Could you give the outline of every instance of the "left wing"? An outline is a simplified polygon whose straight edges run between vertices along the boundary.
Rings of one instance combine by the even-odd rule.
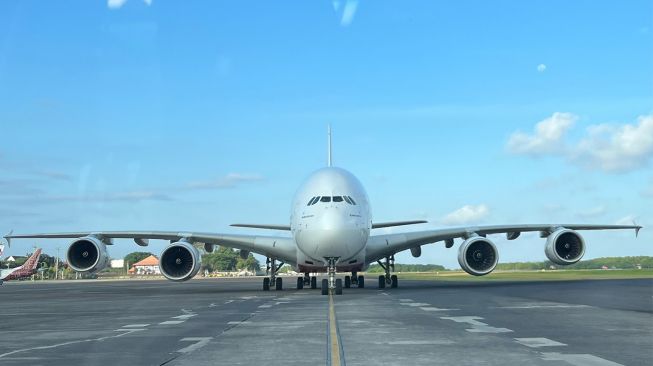
[[[464,238],[466,239],[475,235],[482,236],[489,234],[506,233],[508,240],[514,240],[523,232],[531,232],[538,231],[546,236],[559,229],[564,228],[574,230],[605,230],[634,229],[637,235],[639,231],[642,227],[635,225],[598,225],[576,224],[524,224],[522,225],[507,225],[479,226],[455,228],[439,229],[435,230],[378,235],[374,235],[369,238],[367,246],[366,257],[366,262],[373,262],[399,252],[405,250],[427,244],[443,241],[447,242],[447,247],[453,245],[453,239],[458,238]]]
[[[292,238],[285,237],[243,235],[237,235],[214,233],[155,231],[97,231],[92,232],[49,233],[37,234],[8,234],[5,238],[8,242],[12,239],[37,238],[53,239],[58,238],[81,238],[91,235],[100,238],[107,244],[111,244],[111,239],[133,239],[139,246],[147,246],[149,239],[155,239],[168,240],[172,242],[178,241],[183,239],[189,242],[213,244],[240,249],[280,259],[287,263],[296,263],[296,247]]]

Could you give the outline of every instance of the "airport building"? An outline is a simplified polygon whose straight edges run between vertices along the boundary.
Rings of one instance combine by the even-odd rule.
[[[161,274],[159,266],[159,261],[157,257],[152,255],[134,264],[129,270],[129,274],[136,275],[159,275]]]

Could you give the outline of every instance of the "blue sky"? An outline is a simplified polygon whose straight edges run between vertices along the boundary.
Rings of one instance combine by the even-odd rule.
[[[474,224],[561,222],[600,223],[636,221],[653,229],[653,5],[648,1],[548,1],[543,3],[462,1],[158,1],[3,1],[0,9],[0,230],[21,232],[117,229],[187,230],[249,232],[228,227],[233,222],[287,223],[291,196],[304,178],[325,163],[325,132],[327,122],[334,128],[334,162],[357,175],[369,191],[376,221],[426,218],[431,223],[408,230]],[[653,255],[653,230],[644,229],[637,241],[631,232],[587,233],[587,258],[616,255]],[[502,261],[543,260],[543,240],[528,235],[510,244],[497,237]],[[399,255],[400,262],[435,263],[456,267],[456,252],[437,245],[425,246],[422,258]],[[6,254],[23,254],[36,244],[50,253],[68,243],[56,241],[16,241]],[[109,250],[117,258],[137,248],[125,240]],[[150,250],[158,254],[164,243],[156,243]]]

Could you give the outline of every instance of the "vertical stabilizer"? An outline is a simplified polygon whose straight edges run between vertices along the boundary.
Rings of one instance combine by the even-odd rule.
[[[329,123],[328,128],[328,151],[327,162],[327,166],[330,167],[332,166],[332,147],[331,138],[332,140],[331,133],[331,126]]]
[[[40,257],[42,251],[39,247],[30,257],[24,264],[22,267],[25,269],[32,270],[36,269],[38,265],[38,261]]]

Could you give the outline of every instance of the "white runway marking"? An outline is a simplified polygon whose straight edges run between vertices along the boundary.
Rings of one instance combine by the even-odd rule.
[[[38,350],[51,349],[69,345],[81,343],[98,341],[102,341],[113,338],[118,338],[138,331],[142,329],[129,329],[131,330],[126,330],[122,333],[117,335],[107,336],[96,338],[79,340],[66,342],[47,346],[43,346],[21,349],[9,352],[2,354],[0,354],[0,358],[2,358],[13,354],[30,351]]]
[[[460,310],[458,309],[449,309],[433,307],[420,307],[420,309],[424,311],[435,312],[454,311]]]
[[[179,341],[182,342],[195,342],[195,343],[188,346],[177,351],[177,352],[182,353],[191,353],[203,347],[210,342],[210,340],[214,338],[212,337],[192,337],[188,338],[184,338]]]
[[[124,325],[123,328],[141,328],[149,326],[151,324],[132,324],[128,325]]]
[[[516,342],[528,347],[535,348],[543,347],[566,346],[566,344],[562,343],[546,338],[515,338]]]
[[[454,341],[446,340],[426,340],[422,341],[416,340],[414,341],[410,340],[405,341],[398,341],[378,342],[374,342],[374,344],[383,345],[439,345],[447,345],[454,344]]]
[[[413,302],[413,300],[411,299],[399,299],[400,302]]]
[[[411,302],[409,303],[401,303],[399,304],[413,307],[427,307],[431,305],[427,303],[419,303]]]
[[[183,323],[185,321],[166,321],[159,323],[159,325],[175,325]]]
[[[235,301],[233,300],[227,300],[227,302],[226,300],[224,304],[229,304]]]
[[[231,325],[235,325],[244,324],[248,324],[251,322],[247,321],[231,321],[226,324]]]
[[[466,331],[474,333],[502,333],[513,332],[512,330],[505,328],[498,328],[490,326],[488,324],[478,321],[484,318],[480,317],[474,316],[463,316],[461,317],[442,317],[439,319],[450,320],[460,323],[467,323],[473,327],[470,329],[466,329]]]
[[[552,309],[559,308],[588,308],[592,306],[584,305],[562,304],[551,305],[547,305],[541,304],[543,305],[532,305],[510,306],[504,306],[498,307],[496,308],[507,309],[525,309],[548,308],[554,308]]]
[[[258,308],[270,308],[273,306],[271,305],[262,305],[258,306]]]
[[[186,314],[182,315],[173,317],[173,319],[176,319],[187,320],[192,317],[196,316],[198,314]]]
[[[548,361],[563,361],[569,364],[576,366],[624,366],[621,364],[617,363],[589,354],[571,354],[549,353],[542,353],[542,359]]]

